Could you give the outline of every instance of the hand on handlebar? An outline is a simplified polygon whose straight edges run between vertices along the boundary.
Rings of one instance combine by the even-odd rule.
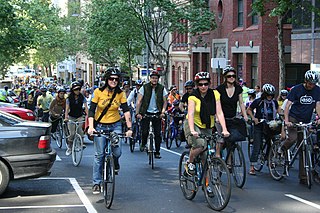
[[[199,133],[195,131],[190,131],[191,135],[195,137],[196,138],[200,137],[199,136]]]
[[[87,131],[89,135],[91,135],[97,132],[94,128],[90,128],[90,126]]]
[[[227,131],[222,131],[222,136],[225,138],[230,136],[230,133]]]
[[[142,115],[140,114],[136,114],[136,118],[140,120],[142,119]]]
[[[285,121],[285,125],[289,127],[293,126],[293,123],[289,121]]]
[[[127,130],[129,131],[126,131],[125,135],[127,136],[125,137],[132,137],[133,131],[131,130]]]

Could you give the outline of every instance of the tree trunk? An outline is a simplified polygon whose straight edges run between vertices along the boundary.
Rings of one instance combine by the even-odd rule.
[[[278,16],[278,23],[277,27],[278,35],[278,47],[279,71],[279,90],[286,88],[285,87],[285,81],[286,73],[285,66],[286,64],[284,55],[284,51],[283,32],[283,24],[284,16]]]

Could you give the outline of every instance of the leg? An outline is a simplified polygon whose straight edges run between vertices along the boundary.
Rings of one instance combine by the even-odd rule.
[[[115,170],[118,170],[120,169],[119,159],[122,153],[121,145],[121,141],[120,141],[118,146],[112,147],[113,156],[114,160]],[[122,129],[121,124],[121,122],[118,122],[112,125],[110,125],[110,129],[108,130],[113,131],[117,133],[120,134],[122,133],[121,127]],[[119,171],[115,171],[117,172]]]
[[[93,184],[96,185],[100,185],[102,181],[102,171],[103,163],[105,155],[105,152],[104,152],[106,144],[106,139],[103,137],[94,137],[94,152],[93,171]],[[98,126],[97,126],[96,130],[98,131],[102,130],[102,128]]]
[[[141,144],[143,148],[146,145],[149,131],[149,119],[151,118],[144,118],[141,121],[141,125],[142,139],[142,143]]]
[[[155,155],[159,155],[160,157],[160,147],[162,139],[161,138],[161,118],[155,118],[152,120],[152,124],[154,128],[155,140]]]
[[[253,143],[252,152],[250,156],[250,164],[251,162],[250,169],[250,174],[254,175],[255,174],[254,169],[254,163],[256,163],[258,159],[258,157],[261,147],[262,143],[263,131],[263,124],[257,124],[259,125],[255,125],[254,128]]]

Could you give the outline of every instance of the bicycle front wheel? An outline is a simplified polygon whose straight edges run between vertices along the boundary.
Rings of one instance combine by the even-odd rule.
[[[79,134],[75,134],[75,137],[73,141],[72,150],[72,156],[73,164],[74,166],[78,166],[80,163],[82,158],[83,152],[83,142],[82,138]]]
[[[63,132],[61,123],[59,121],[59,125],[58,123],[56,131],[54,134],[55,134],[56,143],[59,149],[60,148],[62,147],[63,137]]]
[[[149,140],[148,150],[147,154],[148,152],[149,164],[149,166],[150,164],[153,170],[154,168],[154,150],[153,145],[154,141],[152,140],[154,140],[152,136],[150,136],[148,140]]]
[[[240,188],[241,188],[244,186],[246,179],[246,166],[245,162],[244,155],[240,146],[238,145],[240,144],[235,144],[233,149],[231,150],[230,154],[230,158],[226,158],[231,160],[232,171],[232,175],[234,179],[235,185]]]
[[[114,164],[113,157],[109,155],[106,158],[104,165],[103,174],[103,191],[104,201],[106,208],[110,208],[112,204],[114,196],[115,184],[115,177]]]
[[[129,138],[130,147],[130,151],[133,152],[134,152],[135,144],[135,140],[133,138]]]
[[[209,205],[212,209],[216,211],[220,211],[224,209],[228,204],[231,196],[231,180],[229,171],[225,162],[220,158],[214,157],[214,155],[211,159],[211,162],[208,163],[208,167],[205,172],[204,183],[204,191],[206,199]]]
[[[285,164],[285,156],[284,158],[285,152],[284,154],[280,154],[278,153],[278,149],[281,144],[280,145],[280,141],[277,141],[273,143],[270,150],[268,158],[268,164],[270,175],[271,175],[273,179],[278,181],[282,179],[283,177],[284,170]]]
[[[309,189],[311,189],[312,181],[311,183],[312,175],[312,168],[311,151],[311,145],[307,145],[306,149],[304,153],[305,157],[304,159],[305,165],[305,169],[307,181],[307,185]]]
[[[179,177],[180,187],[182,191],[185,198],[189,200],[192,200],[195,196],[197,192],[194,180],[194,177],[191,177],[186,173],[185,168],[185,164],[186,166],[188,159],[189,161],[189,153],[190,152],[186,151],[182,153],[182,154],[179,161]]]
[[[173,141],[172,136],[172,131],[171,127],[169,127],[166,133],[166,139],[165,137],[166,143],[166,148],[169,149],[171,148],[172,144],[172,139]]]

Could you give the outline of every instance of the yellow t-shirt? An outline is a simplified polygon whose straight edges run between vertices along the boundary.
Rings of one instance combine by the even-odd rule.
[[[120,120],[121,119],[120,115],[119,110],[120,105],[127,102],[125,92],[120,92],[122,93],[117,94],[114,99],[110,107],[107,112],[102,118],[100,122],[101,123],[109,124],[110,123],[114,123]],[[100,91],[99,89],[95,89],[93,97],[91,101],[94,103],[97,103],[97,106],[95,114],[95,120],[97,120],[104,109],[109,103],[111,98],[112,98],[113,92],[109,92],[105,89],[104,91]]]
[[[200,116],[201,103],[200,99],[199,99],[194,96],[189,96],[188,100],[191,100],[195,102],[194,120],[195,125],[196,125],[200,128],[206,128],[206,125],[204,124],[202,124]],[[217,90],[213,90],[214,92],[215,99],[216,101],[220,101],[220,94]],[[212,128],[214,125],[214,115],[211,115],[210,118],[211,122],[210,127]],[[187,117],[188,119],[188,116]]]

